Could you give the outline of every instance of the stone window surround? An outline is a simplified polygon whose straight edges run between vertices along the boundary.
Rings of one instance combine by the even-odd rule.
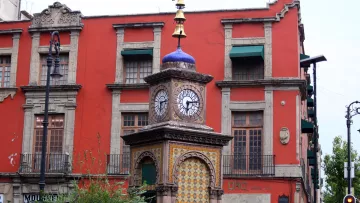
[[[161,38],[161,34],[162,28],[165,24],[162,22],[153,22],[149,23],[139,23],[117,24],[112,25],[116,31],[117,36],[116,65],[115,83],[123,83],[123,72],[124,66],[123,61],[123,57],[120,52],[127,49],[140,49],[153,48],[153,60],[152,73],[156,73],[160,71],[160,58]],[[154,34],[154,41],[138,42],[124,42],[125,28],[143,28],[145,27],[152,27]]]
[[[111,129],[110,150],[110,154],[121,154],[120,147],[121,139],[121,123],[122,113],[143,112],[148,112],[149,110],[149,103],[120,103],[121,91],[119,90],[114,90],[116,89],[112,90],[112,110]]]
[[[65,122],[64,127],[63,154],[70,154],[70,160],[73,152],[74,131],[75,117],[76,101],[77,91],[58,91],[54,92],[50,92],[49,107],[49,114],[63,114]],[[24,128],[23,132],[22,153],[25,154],[25,153],[32,154],[33,152],[34,128],[34,120],[36,114],[44,114],[45,96],[45,92],[25,92],[26,100],[26,104],[23,105],[24,113]]]
[[[268,79],[272,77],[272,22],[264,22],[264,37],[239,38],[232,38],[232,27],[233,29],[232,23],[224,23],[225,37],[225,50],[224,73],[224,81],[228,81],[232,80],[232,64],[231,60],[229,56],[231,50],[233,46],[264,45],[264,79]]]
[[[19,46],[20,36],[23,30],[21,29],[10,29],[8,30],[0,30],[0,35],[8,35],[12,34],[13,44],[11,47],[0,48],[0,55],[11,55],[11,59],[10,80],[10,86],[8,87],[1,87],[0,90],[0,103],[6,98],[10,95],[12,99],[16,93],[17,89],[16,86],[16,78],[17,72],[18,58]]]
[[[283,87],[265,86],[265,101],[254,101],[236,102],[230,100],[231,88],[227,87],[223,87],[221,91],[222,93],[222,112],[221,129],[221,133],[231,135],[232,131],[231,120],[232,112],[237,111],[256,111],[261,110],[265,113],[263,115],[264,120],[263,133],[264,131],[263,148],[263,155],[273,155],[273,124],[274,120],[273,115],[273,91],[280,90],[284,91],[288,91],[299,90],[299,87],[295,87],[291,86],[287,87]],[[275,166],[275,177],[301,177],[301,166],[296,164],[279,164]],[[300,135],[300,106],[301,100],[300,95],[296,95],[296,133],[295,137],[290,135],[290,139],[296,139],[296,156],[299,161]],[[234,141],[231,140],[228,145],[223,147],[223,155],[231,155],[232,151],[231,150],[232,142]]]
[[[33,32],[32,35],[31,61],[30,64],[30,72],[29,85],[33,86],[37,86],[38,85],[40,66],[40,54],[47,54],[49,50],[49,46],[40,46],[40,32]],[[70,45],[61,45],[60,49],[61,47],[60,53],[69,53],[68,84],[76,84],[76,75],[78,55],[78,42],[79,38],[80,30],[71,30],[70,37]]]

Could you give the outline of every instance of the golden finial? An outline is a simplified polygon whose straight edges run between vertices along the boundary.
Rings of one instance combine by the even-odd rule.
[[[180,47],[180,39],[182,38],[186,38],[186,35],[184,29],[184,23],[186,19],[184,15],[184,13],[182,9],[186,7],[185,6],[184,0],[177,0],[176,6],[178,10],[177,9],[176,15],[174,19],[176,23],[177,24],[174,33],[171,35],[175,38],[178,38],[178,47]]]
[[[177,0],[176,7],[177,5],[178,9],[181,9],[185,7],[185,5],[184,0]],[[179,8],[180,7],[182,8]]]
[[[175,18],[174,19],[178,24],[179,22],[179,24],[184,22],[186,19],[184,15],[184,12],[180,9],[179,9],[176,14]]]
[[[172,35],[174,38],[186,38],[186,35],[184,31],[184,25],[182,24],[177,24],[174,32]]]

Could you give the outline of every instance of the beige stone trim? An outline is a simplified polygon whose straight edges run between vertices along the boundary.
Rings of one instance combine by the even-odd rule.
[[[278,177],[292,177],[297,178],[302,177],[301,165],[290,165],[282,164],[280,165],[275,165],[275,176]]]
[[[71,31],[70,38],[69,62],[68,75],[68,84],[76,84],[77,63],[78,59],[78,43],[79,39],[80,31],[76,30],[72,30],[74,31]]]
[[[229,81],[232,80],[232,65],[231,60],[229,56],[232,46],[232,24],[226,24],[224,25],[225,33],[225,50],[224,67],[224,79],[225,81]]]
[[[16,87],[16,78],[18,62],[19,43],[20,37],[20,33],[17,33],[13,35],[13,44],[11,56],[11,65],[10,82],[10,87]]]
[[[222,91],[222,107],[221,126],[221,133],[228,135],[231,135],[231,118],[230,103],[230,99],[231,89],[229,88],[222,88],[221,93]],[[231,151],[232,141],[233,140],[229,141],[228,145],[223,147],[223,154],[226,155],[231,155]]]
[[[263,151],[264,155],[273,155],[273,121],[274,117],[273,110],[273,91],[269,90],[266,90],[265,93],[265,100],[264,119],[264,128],[263,130],[264,134],[264,138],[263,143],[264,149]]]
[[[73,148],[75,117],[76,100],[77,92],[76,91],[72,92],[50,92],[49,107],[49,113],[59,113],[64,114],[65,122],[64,127],[63,154],[68,153],[71,157],[73,152]],[[23,154],[27,153],[32,154],[33,152],[34,122],[35,114],[44,114],[45,98],[45,92],[30,92],[25,94],[26,102],[23,106],[25,112],[24,117],[24,128],[23,133],[22,152]]]
[[[39,72],[40,54],[39,56],[38,50],[40,42],[40,32],[34,32],[32,35],[32,46],[31,51],[30,68],[30,72],[29,85],[37,85],[38,81]]]
[[[249,203],[270,203],[271,201],[271,194],[224,194],[222,197],[222,203],[236,203],[240,202]]]
[[[266,86],[265,89],[265,91],[274,91],[278,90],[283,91],[299,91],[300,89],[299,87],[289,86],[280,86],[282,87],[274,86]]]
[[[117,28],[117,33],[116,31],[117,37],[117,42],[116,59],[116,70],[115,83],[122,83],[123,79],[123,58],[121,54],[122,49],[123,51],[124,37],[124,28]]]
[[[121,130],[121,112],[119,106],[120,99],[121,95],[121,91],[119,90],[113,90],[112,95],[112,111],[111,130],[110,150],[110,154],[121,154],[120,150],[121,136],[120,138]]]
[[[251,45],[264,45],[266,41],[265,42],[265,38],[261,37],[255,37],[253,38],[232,38],[231,42],[232,44],[232,46]]]
[[[48,54],[49,50],[49,46],[48,45],[46,46],[39,46],[38,49],[37,53],[38,52],[40,54]],[[60,49],[60,53],[69,53],[70,51],[70,45],[61,45]],[[55,53],[54,49],[53,52],[54,53]]]
[[[161,34],[162,28],[160,27],[154,27],[153,31],[154,33],[154,40],[153,57],[153,73],[156,73],[160,71],[161,57],[160,59],[161,49]]]
[[[12,54],[12,47],[8,47],[10,48],[0,48],[0,55],[8,55]]]
[[[123,112],[148,112],[149,110],[149,103],[121,103],[119,106],[120,111]]]
[[[152,41],[148,42],[124,42],[123,45],[123,50],[126,49],[140,49],[153,48],[154,46],[154,42]]]
[[[10,96],[11,98],[12,99],[13,99],[16,93],[16,89],[14,88],[0,88],[0,103],[2,103],[6,98]]]
[[[272,24],[271,22],[267,22],[265,23],[264,24],[265,37],[264,52],[264,77],[265,79],[272,78]]]
[[[301,129],[300,128],[301,123],[300,119],[301,103],[301,99],[300,95],[296,95],[296,154],[297,160],[301,161],[300,160],[300,138],[301,140],[300,133]]]
[[[265,110],[266,105],[264,101],[246,101],[244,102],[230,102],[230,103],[229,107],[230,111],[252,111]]]

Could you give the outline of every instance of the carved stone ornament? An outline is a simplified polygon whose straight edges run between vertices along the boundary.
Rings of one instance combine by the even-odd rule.
[[[288,128],[284,127],[282,129],[281,127],[280,134],[280,142],[284,145],[288,144],[290,139],[290,133]]]
[[[171,186],[161,185],[160,185],[156,187],[156,191],[158,196],[169,196],[171,192]]]
[[[60,2],[56,2],[52,5],[51,5],[46,9],[39,13],[34,14],[34,18],[32,19],[32,23],[29,29],[29,31],[43,31],[55,29],[59,30],[59,28],[64,29],[62,30],[82,29],[83,25],[81,22],[81,17],[82,15],[80,11],[73,11],[64,4],[61,4]]]
[[[16,93],[17,89],[18,88],[0,88],[0,103],[4,101],[4,99],[10,96],[11,98],[12,99],[13,99]]]
[[[186,153],[181,156],[177,158],[173,171],[173,176],[174,184],[177,185],[178,183],[179,170],[180,166],[186,159],[191,158],[197,158],[201,160],[206,164],[209,169],[210,175],[210,187],[213,188],[215,187],[215,175],[216,177],[215,169],[212,162],[211,161],[207,156],[202,153],[194,151],[192,151],[187,153]]]

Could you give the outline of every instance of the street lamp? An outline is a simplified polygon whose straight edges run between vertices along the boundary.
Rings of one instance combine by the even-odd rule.
[[[347,173],[348,185],[348,194],[351,194],[351,184],[352,186],[351,179],[351,134],[350,129],[352,122],[351,118],[356,115],[359,115],[360,113],[360,107],[355,108],[353,105],[356,104],[360,104],[360,102],[359,101],[355,101],[348,105],[347,108],[347,112],[345,118],[347,119],[346,123],[347,125],[347,129],[348,147],[348,164],[347,169],[348,175]]]
[[[46,154],[48,123],[48,105],[49,101],[50,81],[50,76],[53,78],[61,78],[62,76],[59,72],[60,60],[59,56],[60,48],[60,39],[59,32],[55,31],[51,33],[50,45],[47,60],[47,73],[46,86],[45,105],[44,116],[43,125],[43,129],[42,148],[41,155],[40,178],[39,184],[40,190],[40,200],[42,203],[45,184],[45,178],[46,158]],[[52,50],[53,52],[53,47],[54,45],[55,53],[55,60],[53,72],[50,75],[52,65],[53,63]],[[55,39],[56,36],[56,41]]]
[[[312,63],[313,67],[313,71],[314,89],[314,127],[315,125],[314,134],[314,138],[315,136],[314,143],[314,147],[313,152],[315,156],[314,176],[315,178],[318,171],[317,153],[318,143],[318,134],[317,115],[317,79],[316,74],[317,70],[316,65],[318,62],[327,61],[327,59],[322,55],[318,56],[317,56],[304,59],[300,61],[300,66],[303,67],[307,70],[311,65]],[[314,202],[316,203],[317,201],[317,195],[316,191],[317,189],[314,183]]]

